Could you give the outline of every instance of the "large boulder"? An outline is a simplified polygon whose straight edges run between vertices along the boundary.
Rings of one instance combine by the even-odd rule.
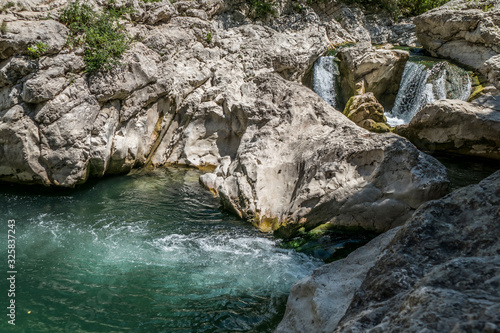
[[[500,4],[493,0],[472,1],[462,0],[454,0],[441,7],[426,13],[414,19],[418,40],[433,56],[453,59],[476,69],[480,69],[486,61],[500,53]]]
[[[441,199],[424,204],[396,235],[383,255],[368,273],[336,330],[333,326],[327,331],[338,332],[498,332],[500,328],[500,237],[500,170],[476,185],[469,186],[456,191]]]
[[[321,267],[292,287],[285,315],[276,332],[443,332],[497,332],[500,326],[500,290],[499,286],[500,266],[500,225],[498,221],[500,214],[500,170],[476,185],[472,185],[456,191],[439,200],[431,201],[421,206],[404,226],[385,233],[353,252],[345,259]]]
[[[356,292],[360,287],[368,272],[383,254],[385,249],[401,227],[397,227],[375,238],[365,245],[351,253],[347,258],[324,265],[314,271],[312,275],[305,278],[293,285],[288,298],[285,315],[274,333],[332,332],[336,327],[348,308]]]
[[[440,151],[478,157],[500,160],[500,111],[494,109],[498,107],[498,101],[485,99],[479,99],[473,104],[458,100],[440,100],[426,106],[415,115],[409,124],[397,127],[395,132],[407,138],[418,147],[423,150]]]
[[[203,176],[201,181],[220,195],[223,205],[243,218],[250,219],[263,230],[285,230],[303,226],[310,228],[327,222],[332,225],[383,231],[402,224],[420,204],[432,198],[439,198],[446,190],[447,184],[446,173],[442,165],[433,158],[420,152],[407,141],[394,134],[373,134],[357,126],[309,90],[300,85],[288,82],[273,76],[260,76],[241,87],[241,99],[231,107],[231,113],[237,116],[232,125],[240,140],[236,155],[220,165],[214,173]]]
[[[341,61],[340,65],[342,93],[345,102],[352,96],[372,92],[385,108],[391,108],[395,101],[406,63],[409,58],[409,53],[406,51],[380,48],[375,50],[370,44],[364,43],[359,43],[354,46],[341,49],[338,54]]]

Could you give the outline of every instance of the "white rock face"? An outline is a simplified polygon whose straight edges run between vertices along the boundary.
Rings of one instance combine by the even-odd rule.
[[[391,108],[395,101],[406,63],[409,58],[409,54],[407,51],[386,49],[374,49],[371,44],[361,43],[351,47],[339,50],[339,57],[341,60],[340,70],[342,75],[342,80],[341,84],[344,101],[347,102],[349,98],[355,95],[372,92],[379,101],[387,108]]]
[[[428,105],[418,112],[409,124],[397,127],[395,132],[407,138],[421,149],[433,151],[444,151],[464,155],[500,160],[500,104],[497,99],[480,98],[473,104],[458,100],[440,100]]]
[[[416,27],[418,40],[433,56],[453,59],[479,70],[486,61],[500,53],[500,4],[496,1],[487,0],[477,1],[454,0],[441,7],[426,13],[414,19]]]
[[[357,291],[360,287],[368,272],[383,254],[385,249],[401,227],[397,227],[377,237],[365,245],[351,253],[347,258],[324,265],[314,271],[312,275],[305,278],[293,285],[288,298],[286,313],[274,333],[328,332],[332,332],[344,315]]]
[[[207,176],[201,180],[220,195],[224,206],[244,218],[251,219],[264,230],[274,229],[297,223],[311,227],[327,222],[336,225],[356,227],[381,231],[394,227],[404,222],[415,208],[428,199],[440,197],[446,189],[446,174],[441,165],[435,159],[420,152],[405,140],[393,134],[374,134],[358,127],[310,91],[302,89],[300,85],[287,82],[274,76],[261,76],[241,86],[241,99],[229,108],[236,118],[231,123],[233,130],[241,133],[239,146],[235,156],[225,172],[221,166],[214,173],[219,177]]]

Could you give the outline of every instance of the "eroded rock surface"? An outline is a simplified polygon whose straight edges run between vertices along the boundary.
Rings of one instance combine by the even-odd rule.
[[[476,100],[473,104],[458,100],[440,100],[428,105],[418,112],[408,125],[400,126],[396,128],[395,132],[407,138],[421,149],[432,151],[444,151],[459,154],[500,160],[500,111],[496,110],[500,104],[493,99],[483,98]]]
[[[441,7],[430,11],[414,19],[416,27],[418,40],[433,56],[453,59],[476,69],[481,69],[485,62],[500,53],[500,4],[493,0],[470,1],[462,0],[454,0]]]
[[[497,332],[500,327],[500,237],[500,170],[478,184],[462,188],[439,200],[429,202],[422,206],[397,234],[383,255],[368,273],[339,326],[332,332],[386,332],[393,331],[416,332]]]
[[[440,197],[446,190],[446,174],[440,163],[430,156],[423,154],[405,140],[393,134],[382,135],[371,133],[357,126],[314,94],[298,85],[268,76],[258,78],[242,87],[242,101],[233,107],[239,116],[234,126],[243,129],[236,156],[222,164],[214,173],[201,178],[206,186],[216,191],[221,197],[224,206],[246,219],[251,219],[264,230],[274,229],[298,222],[309,227],[324,223],[383,231],[403,223],[415,208],[428,199]]]
[[[360,43],[354,46],[339,50],[340,67],[340,71],[342,75],[342,80],[341,84],[344,101],[355,95],[361,95],[365,93],[372,92],[379,101],[387,108],[391,108],[395,101],[406,63],[409,58],[409,53],[406,51],[382,48],[378,49],[373,48],[370,44],[364,43]]]
[[[290,26],[285,19],[272,21],[269,26],[248,23],[248,18],[236,21],[238,4],[200,1],[192,2],[171,2],[115,1],[114,7],[132,6],[134,10],[123,23],[134,42],[121,59],[122,65],[103,72],[85,73],[82,48],[64,48],[61,40],[67,37],[67,28],[53,20],[41,20],[50,26],[41,25],[32,39],[52,38],[53,48],[36,60],[23,55],[26,36],[19,37],[9,27],[36,26],[42,15],[56,15],[64,0],[45,5],[34,0],[25,5],[36,9],[31,16],[11,7],[0,19],[7,20],[7,31],[0,39],[5,60],[0,66],[0,141],[0,180],[71,187],[84,182],[90,177],[127,172],[135,167],[180,164],[199,167],[220,165],[217,174],[207,175],[206,183],[219,193],[226,207],[268,230],[299,221],[310,226],[326,222],[375,230],[385,230],[401,223],[424,201],[441,196],[446,189],[447,181],[444,169],[436,160],[421,153],[405,140],[394,135],[378,136],[359,128],[300,83],[318,57],[324,53],[332,42],[341,43],[358,38],[344,34],[330,14],[317,21],[307,14]],[[360,61],[360,78],[368,87],[385,86],[400,61],[407,54],[389,50],[371,50],[367,61]],[[107,2],[92,0],[88,4],[97,10]],[[286,13],[287,2],[279,9]]]
[[[305,278],[298,282],[292,287],[288,298],[286,312],[275,333],[331,332],[336,327],[348,308],[355,294],[360,287],[368,272],[383,254],[385,249],[401,227],[397,227],[377,237],[365,245],[351,253],[347,258],[322,266],[314,271],[312,275]]]

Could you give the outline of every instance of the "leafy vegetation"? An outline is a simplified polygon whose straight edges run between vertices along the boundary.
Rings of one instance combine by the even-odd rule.
[[[376,7],[381,8],[387,10],[392,13],[394,18],[397,19],[403,17],[417,16],[431,9],[441,6],[450,1],[451,0],[344,0],[345,3],[352,4],[359,4],[363,5],[367,7]]]
[[[8,10],[9,9],[13,7],[15,7],[16,4],[12,1],[10,1],[4,4],[4,5],[0,7],[0,13],[2,13],[2,14]]]
[[[207,32],[206,38],[205,38],[207,43],[210,44],[212,43],[212,37],[213,39],[212,32],[208,31],[210,32]]]
[[[30,46],[27,48],[28,52],[28,54],[32,59],[36,59],[43,55],[48,49],[49,47],[49,45],[42,42],[38,42],[38,43],[32,46]]]
[[[71,33],[68,43],[71,46],[83,45],[84,49],[84,60],[86,64],[86,70],[90,72],[97,71],[103,69],[109,69],[112,65],[120,63],[117,61],[128,48],[131,41],[119,21],[123,14],[130,12],[130,8],[123,8],[117,9],[109,5],[100,12],[95,11],[88,5],[84,3],[80,4],[79,0],[76,0],[63,9],[60,13],[59,21],[68,27]]]
[[[258,19],[262,19],[266,18],[270,15],[277,15],[277,11],[274,7],[276,3],[274,1],[270,0],[247,0],[248,6],[249,4],[251,14],[254,18]]]
[[[3,34],[7,33],[8,29],[7,28],[7,22],[3,21],[2,22],[2,23],[0,27],[0,31],[2,35]]]

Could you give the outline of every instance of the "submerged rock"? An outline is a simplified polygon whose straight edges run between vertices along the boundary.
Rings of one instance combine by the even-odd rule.
[[[494,104],[488,105],[486,100],[481,99],[477,101],[476,105],[458,100],[440,100],[428,105],[418,112],[408,125],[397,126],[394,132],[407,138],[421,149],[431,151],[441,151],[458,154],[500,160],[500,111],[494,109]]]

